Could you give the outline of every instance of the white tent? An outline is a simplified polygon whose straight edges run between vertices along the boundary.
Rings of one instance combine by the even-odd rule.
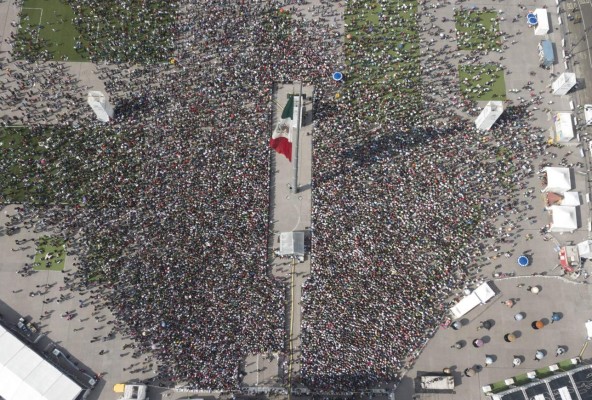
[[[572,117],[572,113],[561,112],[556,114],[554,118],[555,126],[555,133],[553,138],[555,142],[561,143],[565,143],[571,141],[575,137]]]
[[[543,189],[543,192],[552,192],[562,194],[572,188],[571,177],[569,168],[553,167],[547,167],[543,169],[543,170],[546,175],[547,186]]]
[[[470,295],[466,296],[462,299],[454,306],[452,307],[450,311],[454,319],[460,318],[469,312],[476,307],[481,304],[481,300],[473,291]]]
[[[3,327],[0,325],[0,397],[6,400],[73,400],[80,394],[82,388],[59,370],[36,353]]]
[[[534,29],[534,33],[538,36],[547,34],[549,30],[549,19],[547,10],[542,8],[534,9],[534,14],[536,15],[538,22]]]
[[[565,206],[577,206],[581,205],[580,199],[579,192],[570,192],[572,191],[563,193],[563,198],[561,201],[560,205]]]
[[[585,258],[587,259],[592,258],[592,240],[587,240],[577,244],[578,253],[581,258]]]
[[[475,121],[476,128],[480,130],[489,130],[503,113],[503,101],[489,101]]]
[[[569,206],[560,206],[554,205],[549,208],[552,214],[552,220],[549,232],[571,232],[575,231],[578,227],[577,222],[577,207]]]
[[[95,113],[98,119],[103,122],[109,122],[112,117],[113,119],[114,112],[112,107],[103,93],[99,91],[89,91],[87,98],[87,102],[92,109]]]
[[[576,85],[577,81],[575,73],[567,72],[563,72],[552,84],[552,93],[555,95],[565,95]]]
[[[476,307],[481,304],[486,304],[489,300],[495,296],[495,292],[488,282],[485,282],[478,287],[470,294],[459,301],[450,311],[454,319],[460,318],[469,312]]]
[[[475,289],[474,292],[477,295],[480,300],[482,304],[484,304],[488,301],[495,296],[495,292],[488,282],[485,282]]]
[[[304,232],[292,231],[294,232],[284,232],[280,233],[280,245],[279,256],[289,256],[304,257]]]
[[[587,338],[588,340],[592,340],[592,320],[588,320],[585,324],[585,327],[587,331]]]

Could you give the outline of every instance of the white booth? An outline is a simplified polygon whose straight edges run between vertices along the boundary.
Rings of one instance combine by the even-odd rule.
[[[585,240],[585,241],[578,243],[577,246],[578,253],[581,259],[582,258],[588,259],[592,258],[592,240]]]
[[[112,117],[113,119],[114,112],[112,107],[106,97],[102,92],[98,91],[89,91],[87,98],[87,102],[92,109],[95,113],[97,119],[103,122],[109,122]]]
[[[545,174],[546,187],[541,191],[546,192],[552,192],[562,194],[567,191],[571,190],[572,186],[571,180],[570,169],[561,167],[546,167],[542,170]]]
[[[548,208],[550,209],[552,219],[549,230],[551,232],[557,232],[561,233],[568,232],[572,232],[578,229],[577,216],[577,207],[573,206],[561,206],[555,205]]]
[[[577,82],[575,73],[563,72],[552,84],[552,93],[555,95],[565,95],[575,86]]]
[[[547,10],[542,8],[537,8],[534,12],[537,18],[537,23],[535,27],[534,26],[534,31],[535,35],[539,36],[548,34],[549,28],[549,19]]]
[[[475,121],[476,128],[479,130],[489,130],[497,120],[501,116],[503,112],[503,101],[489,101]]]

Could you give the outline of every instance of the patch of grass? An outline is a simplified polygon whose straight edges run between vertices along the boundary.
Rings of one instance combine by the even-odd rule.
[[[35,261],[34,270],[44,270],[61,271],[64,269],[66,253],[65,242],[62,238],[44,236],[39,239],[39,242],[35,256]]]
[[[564,371],[566,371],[574,368],[578,366],[577,364],[573,364],[571,361],[571,359],[566,359],[568,360],[563,360],[558,363],[559,368]]]
[[[506,98],[506,93],[504,71],[499,66],[492,64],[483,64],[479,65],[465,65],[459,66],[459,72],[460,90],[462,95],[467,98],[476,101],[484,101],[495,100],[504,101]]]
[[[526,373],[518,375],[515,377],[514,378],[516,385],[522,385],[527,384],[532,382],[533,381],[529,378],[528,377]]]
[[[497,393],[507,389],[508,387],[503,380],[498,382],[493,383],[489,386],[491,386],[492,390],[493,393]]]
[[[66,128],[8,128],[0,127],[0,204],[77,204],[84,203],[84,198],[91,190],[101,167],[87,165],[88,159],[98,152],[99,144],[75,135]]]
[[[14,49],[17,57],[32,60],[58,60],[81,61],[87,60],[88,56],[85,50],[86,45],[80,33],[72,22],[75,16],[71,7],[60,0],[25,0],[23,4],[19,29]]]
[[[130,62],[141,64],[168,61],[170,57],[174,56],[175,46],[176,19],[179,0],[152,0],[148,1],[128,0],[109,1],[89,0],[82,2],[78,0],[61,0],[71,5],[76,15],[75,25],[89,45],[89,57],[94,61],[104,60],[117,63]]]
[[[41,135],[32,135],[28,128],[0,128],[0,192],[3,204],[28,202],[41,203],[48,201],[48,195],[41,178],[41,173],[44,167],[43,163],[48,150],[43,146],[45,137]]]
[[[502,46],[499,40],[500,34],[497,11],[461,10],[455,12],[455,22],[457,34],[457,43],[459,50],[497,50]]]
[[[540,379],[548,377],[554,374],[553,373],[549,368],[550,367],[546,367],[539,369],[535,370],[537,377],[538,378]]]
[[[348,2],[348,7],[345,15],[346,37],[344,46],[347,66],[346,89],[351,91],[349,95],[350,101],[366,112],[365,119],[376,120],[389,113],[392,117],[393,110],[398,110],[405,115],[409,114],[399,106],[403,103],[413,107],[421,107],[420,91],[416,89],[421,82],[421,75],[419,61],[419,36],[417,22],[417,0],[404,0],[396,2],[392,1],[382,2]],[[376,96],[373,101],[361,101],[356,95],[366,88],[370,89]]]

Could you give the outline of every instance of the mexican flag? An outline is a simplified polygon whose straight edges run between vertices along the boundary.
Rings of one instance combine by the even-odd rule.
[[[281,114],[281,119],[276,126],[270,140],[270,147],[282,154],[291,162],[292,154],[292,134],[291,127],[293,118],[294,96],[290,96]]]

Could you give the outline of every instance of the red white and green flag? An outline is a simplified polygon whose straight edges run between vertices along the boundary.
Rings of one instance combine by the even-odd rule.
[[[292,153],[292,129],[291,129],[293,117],[294,101],[294,96],[290,96],[281,114],[281,119],[276,126],[270,140],[270,147],[274,149],[277,153],[283,154],[291,163]]]

